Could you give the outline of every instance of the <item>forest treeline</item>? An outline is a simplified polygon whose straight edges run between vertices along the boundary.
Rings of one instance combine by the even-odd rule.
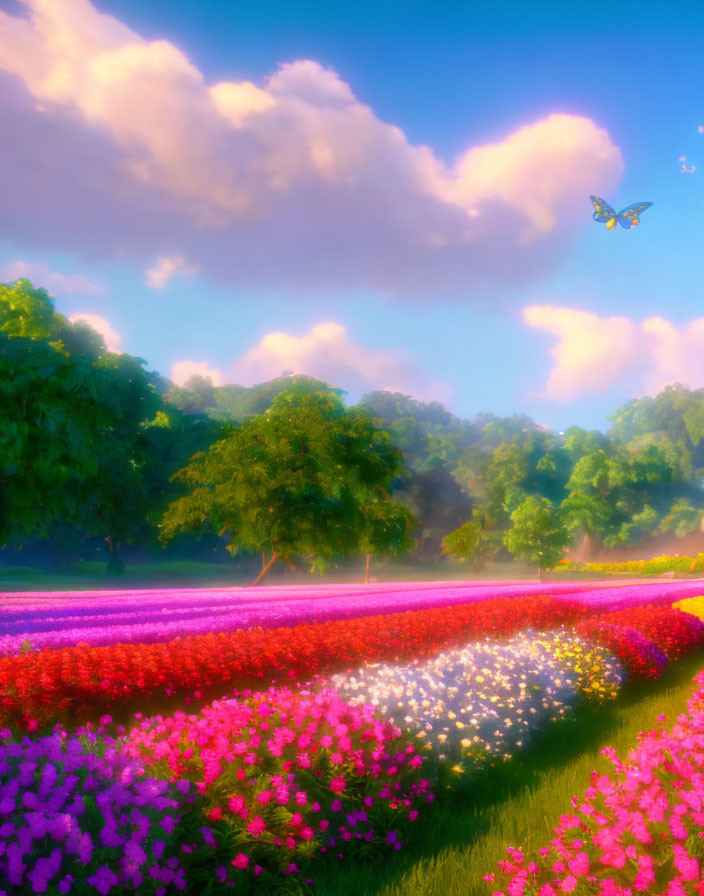
[[[120,554],[128,544],[178,557],[225,549],[235,556],[258,556],[263,574],[276,562],[322,569],[352,555],[403,555],[424,564],[449,554],[479,565],[508,554],[549,567],[562,557],[566,548],[587,536],[595,547],[644,544],[663,532],[678,537],[700,530],[704,511],[704,391],[673,384],[656,397],[633,400],[612,413],[607,433],[572,427],[558,434],[520,414],[505,419],[486,412],[464,421],[440,405],[389,392],[372,392],[349,408],[340,389],[309,377],[286,375],[250,388],[234,385],[217,386],[196,376],[181,388],[149,368],[145,359],[107,351],[101,336],[83,322],[71,322],[55,310],[53,298],[26,280],[0,285],[0,544],[10,549],[51,545],[58,563],[104,554],[115,573],[121,568]]]

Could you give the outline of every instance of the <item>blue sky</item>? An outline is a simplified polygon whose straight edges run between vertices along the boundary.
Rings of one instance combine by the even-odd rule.
[[[354,400],[364,391],[390,386],[424,398],[439,397],[457,414],[526,412],[559,430],[573,423],[604,428],[608,410],[674,380],[704,387],[704,326],[688,325],[702,316],[704,188],[704,107],[701,94],[704,9],[700,3],[583,3],[303,2],[218,3],[56,0],[56,15],[13,0],[0,8],[0,120],[12,121],[17,139],[0,149],[0,186],[11,195],[0,218],[0,275],[27,275],[50,290],[63,314],[97,314],[119,335],[121,349],[141,356],[167,376],[178,363],[206,364],[223,381],[260,381],[289,368],[337,379]],[[602,192],[617,208],[640,199],[654,202],[637,229],[611,233],[591,220],[590,192]],[[222,82],[255,85],[218,106],[216,122],[207,89]],[[528,307],[541,306],[540,325],[529,326],[523,315]]]

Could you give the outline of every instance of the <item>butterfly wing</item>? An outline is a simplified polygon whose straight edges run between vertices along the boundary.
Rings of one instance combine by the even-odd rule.
[[[652,202],[643,202],[630,205],[618,213],[617,217],[619,222],[624,229],[628,229],[635,226],[641,213],[652,205]]]
[[[604,200],[597,196],[591,195],[590,198],[595,208],[595,212],[593,216],[594,220],[600,223],[604,223],[616,216],[615,210]]]

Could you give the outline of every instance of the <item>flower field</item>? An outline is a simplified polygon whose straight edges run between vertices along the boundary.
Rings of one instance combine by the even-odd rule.
[[[419,823],[454,788],[471,800],[473,781],[518,756],[554,726],[578,717],[585,706],[610,706],[633,681],[652,682],[685,657],[704,653],[704,582],[527,584],[515,583],[436,583],[282,589],[10,594],[0,598],[0,882],[6,893],[137,893],[316,892],[316,862],[369,862],[413,848]],[[672,731],[643,737],[629,773],[615,760],[615,784],[599,778],[578,804],[579,821],[561,819],[557,839],[532,859],[513,846],[493,886],[496,892],[548,896],[571,891],[620,895],[640,891],[626,871],[608,882],[601,857],[631,863],[637,883],[656,880],[670,896],[690,892],[697,855],[691,840],[704,819],[698,764],[704,752],[704,676],[687,716]],[[484,892],[487,884],[479,878],[471,892]],[[636,821],[635,799],[644,820]]]

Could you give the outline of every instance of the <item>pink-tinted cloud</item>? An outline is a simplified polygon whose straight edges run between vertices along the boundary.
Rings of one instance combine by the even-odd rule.
[[[215,386],[222,385],[225,381],[223,373],[205,361],[197,362],[187,360],[175,363],[172,367],[170,379],[179,386],[183,386],[189,379],[195,375],[210,379]]]
[[[544,305],[524,308],[523,318],[530,326],[546,330],[558,338],[557,344],[550,350],[553,362],[542,397],[557,401],[568,401],[590,393],[602,392],[621,383],[632,383],[633,387],[653,396],[668,384],[678,382],[693,388],[704,387],[704,318],[697,318],[681,329],[660,317],[649,318],[639,323],[625,317],[601,317],[594,313],[566,307]]]
[[[146,271],[146,282],[149,287],[160,290],[165,288],[171,278],[176,275],[193,276],[198,273],[199,267],[189,264],[183,256],[175,255],[177,256],[163,256],[159,257],[153,267]]]
[[[71,322],[82,321],[86,323],[102,336],[108,351],[118,353],[122,350],[120,347],[122,339],[121,335],[114,330],[109,322],[104,318],[98,315],[87,313],[78,313],[70,316],[69,319]]]
[[[209,276],[231,285],[303,292],[370,287],[392,294],[474,294],[499,285],[523,283],[558,262],[589,215],[588,194],[613,190],[623,171],[622,159],[607,132],[588,118],[559,113],[521,127],[496,144],[470,147],[450,166],[429,147],[411,145],[401,129],[380,120],[336,73],[309,59],[284,64],[258,85],[248,81],[209,83],[195,64],[167,40],[147,41],[112,17],[98,13],[87,0],[24,0],[27,16],[0,15],[0,129],[10,136],[1,143],[0,183],[8,231],[15,239],[72,249],[93,257],[121,256],[145,268],[157,257],[184,257]]]
[[[94,282],[80,274],[67,275],[51,270],[46,263],[36,263],[16,260],[6,263],[0,270],[0,282],[9,282],[22,278],[28,278],[35,286],[44,288],[51,296],[61,296],[78,293],[91,294],[98,294],[106,292],[104,286]]]
[[[381,389],[400,392],[425,400],[448,401],[452,392],[446,384],[427,379],[403,349],[370,349],[351,340],[344,326],[331,321],[317,325],[301,336],[283,332],[272,332],[266,335],[258,345],[248,350],[223,371],[215,370],[204,362],[200,364],[186,361],[174,366],[172,376],[175,382],[185,382],[192,373],[200,373],[220,382],[236,383],[249,386],[281,376],[284,371],[311,376],[342,388],[357,397],[366,392]]]

